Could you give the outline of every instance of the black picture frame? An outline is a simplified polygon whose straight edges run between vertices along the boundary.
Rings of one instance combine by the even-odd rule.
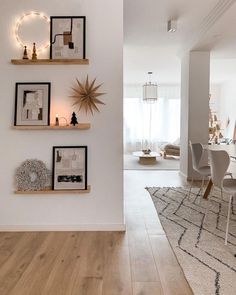
[[[87,190],[87,156],[88,150],[87,146],[53,146],[53,156],[52,179],[52,190]]]
[[[50,59],[86,59],[86,16],[51,16],[50,19]],[[72,39],[73,27],[74,22],[76,25],[77,35],[74,31],[74,34],[76,36],[75,40]],[[60,31],[62,22],[64,23],[65,29],[64,31]],[[60,29],[58,27],[60,23]],[[66,50],[68,46],[68,51]]]
[[[51,88],[51,82],[17,82],[15,85],[15,103],[14,122],[14,126],[50,126],[50,110]]]

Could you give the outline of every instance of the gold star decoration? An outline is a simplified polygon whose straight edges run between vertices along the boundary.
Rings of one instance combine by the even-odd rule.
[[[73,106],[77,106],[78,104],[79,110],[79,111],[83,109],[86,111],[86,115],[89,111],[93,115],[94,111],[99,111],[97,104],[101,104],[106,105],[102,101],[97,98],[98,97],[105,94],[106,93],[101,93],[96,91],[102,86],[102,84],[96,85],[95,86],[96,78],[91,82],[89,82],[88,75],[87,76],[85,84],[81,83],[78,79],[76,79],[77,83],[76,87],[72,88],[74,93],[70,96],[75,99],[74,100]]]

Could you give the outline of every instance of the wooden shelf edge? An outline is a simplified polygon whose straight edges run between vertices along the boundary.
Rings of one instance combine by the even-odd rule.
[[[53,125],[47,126],[13,126],[13,129],[20,130],[86,130],[91,128],[91,124],[89,123],[79,123],[78,125],[74,126],[67,125],[63,126],[57,126]]]
[[[88,65],[89,63],[89,59],[42,59],[32,60],[16,59],[12,59],[11,62],[12,64],[17,65],[80,65]]]
[[[18,195],[30,195],[47,194],[79,194],[90,193],[91,189],[91,187],[89,184],[87,187],[87,190],[54,190],[50,189],[46,190],[32,191],[15,191],[14,193]]]

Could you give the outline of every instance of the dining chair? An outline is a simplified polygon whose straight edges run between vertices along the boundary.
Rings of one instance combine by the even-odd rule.
[[[203,156],[203,147],[201,143],[192,143],[190,140],[190,146],[192,158],[192,164],[193,170],[200,174],[202,177],[202,183],[198,194],[203,191],[202,190],[204,185],[204,182],[205,178],[210,176],[211,174],[211,170],[209,165],[201,165],[201,161]],[[190,197],[191,191],[193,184],[193,173],[192,175],[191,182],[189,191],[188,195],[188,199]]]
[[[199,196],[202,192],[204,185],[204,183],[205,179],[210,177],[211,175],[211,169],[210,165],[204,165],[202,160],[203,160],[204,153],[204,149],[202,144],[200,143],[192,143],[190,140],[190,146],[192,157],[192,162],[193,170],[199,173],[202,177],[202,181],[201,186],[198,193]],[[189,191],[188,198],[189,199],[191,192],[191,191],[193,184],[193,175],[192,175],[190,187]],[[226,171],[225,174],[225,176],[230,176],[231,178],[233,177],[231,172]],[[221,196],[223,199],[223,194],[221,189]]]
[[[211,171],[211,177],[213,184],[213,186],[219,188],[224,194],[224,192],[229,194],[228,212],[227,216],[227,220],[225,238],[225,245],[227,245],[228,237],[229,225],[232,199],[236,196],[236,179],[230,178],[225,179],[225,175],[230,163],[230,158],[227,152],[223,150],[209,150],[209,154]],[[207,208],[203,223],[205,220],[209,210],[209,205],[211,197],[212,194],[210,193],[208,200]]]

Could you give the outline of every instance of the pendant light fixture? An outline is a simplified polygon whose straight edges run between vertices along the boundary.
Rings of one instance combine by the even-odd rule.
[[[151,80],[151,79],[153,72],[148,72],[149,81],[144,84],[143,87],[143,101],[149,103],[155,103],[158,99],[158,87],[157,83],[153,83]]]

